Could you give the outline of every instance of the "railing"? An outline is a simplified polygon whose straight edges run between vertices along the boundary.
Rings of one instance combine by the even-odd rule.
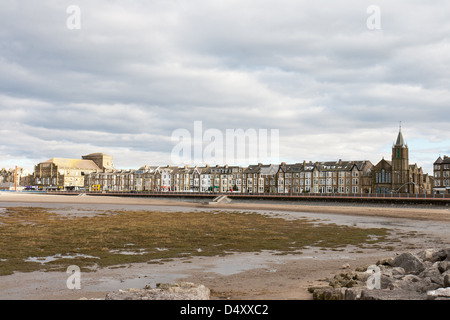
[[[85,193],[89,195],[131,196],[141,197],[150,196],[185,197],[216,197],[222,195],[234,198],[262,198],[275,199],[279,198],[296,199],[320,199],[339,200],[350,199],[385,200],[393,199],[391,200],[450,200],[450,194],[428,194],[424,193],[420,194],[398,193],[296,193],[292,192],[286,193],[253,193],[231,192],[196,192],[174,191],[47,191],[48,194],[57,194],[76,195],[81,193]]]

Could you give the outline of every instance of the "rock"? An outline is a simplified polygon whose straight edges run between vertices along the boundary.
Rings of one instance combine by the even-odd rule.
[[[440,272],[443,273],[450,270],[450,261],[441,261],[439,262],[438,262],[437,266]]]
[[[369,278],[372,274],[369,272],[355,272],[356,278],[359,282],[366,283]]]
[[[362,290],[361,293],[360,300],[424,300],[427,298],[426,294],[405,290],[394,290],[382,289],[380,290]]]
[[[390,276],[381,275],[380,281],[381,279],[381,285],[380,283],[381,288],[379,289],[388,289],[390,286],[395,280],[395,278],[389,277]]]
[[[357,267],[355,270],[355,271],[360,272],[365,272],[368,268],[368,266],[364,267]]]
[[[394,290],[401,290],[415,292],[424,293],[430,290],[438,289],[440,285],[433,282],[428,278],[423,278],[417,277],[413,278],[406,276],[400,280],[396,280],[389,285],[387,289]],[[413,276],[412,274],[408,276]]]
[[[428,299],[434,299],[440,297],[450,298],[450,287],[446,287],[448,288],[441,288],[434,290],[428,291],[427,293]]]
[[[347,289],[343,288],[332,288],[327,287],[323,288],[319,288],[314,290],[313,293],[313,299],[316,300],[344,300],[345,296],[345,293]]]
[[[446,274],[444,277],[444,287],[450,287],[450,274]]]
[[[350,288],[346,290],[345,289],[344,300],[359,300],[361,295],[361,290],[362,292],[363,288]]]
[[[350,268],[350,264],[347,263],[343,265],[342,264],[341,269],[349,269]]]
[[[402,254],[393,259],[392,263],[391,261],[391,266],[396,267],[402,267],[405,271],[406,273],[417,274],[418,274],[424,270],[425,268],[422,261],[419,260],[416,256],[411,253],[402,253]]]
[[[446,248],[448,249],[444,249],[440,250],[436,253],[441,261],[450,261],[450,248]]]
[[[334,278],[329,281],[329,285],[334,288],[347,287],[352,287],[358,284],[357,278],[357,274],[355,272],[351,271],[345,271],[347,272],[342,272],[334,276]]]
[[[105,299],[108,300],[210,300],[210,290],[202,285],[196,285],[192,283],[184,282],[179,284],[158,284],[156,288],[153,289],[147,286],[143,289],[138,289],[132,288],[125,290],[119,290],[107,294]]]
[[[429,249],[416,253],[403,253],[393,258],[380,259],[375,266],[360,267],[353,271],[344,264],[345,269],[329,280],[330,288],[323,288],[315,293],[314,298],[324,300],[423,300],[427,299],[440,300],[450,300],[450,295],[447,296],[448,291],[443,289],[450,289],[450,249]]]
[[[405,270],[401,267],[395,267],[393,268],[392,269],[392,276],[395,277],[401,277],[405,275],[406,274]]]
[[[425,261],[431,258],[431,256],[437,251],[434,249],[428,249],[421,251],[416,254],[417,257],[423,261]]]
[[[377,261],[376,265],[378,266],[383,265],[387,265],[391,266],[391,264],[394,259],[395,258],[389,257],[388,258],[384,258]]]
[[[428,261],[433,262],[440,261],[441,259],[439,255],[437,250],[433,249],[427,249],[417,253],[417,257],[423,261]]]
[[[436,265],[433,266],[424,270],[419,276],[423,278],[428,278],[433,282],[442,286],[444,285],[444,278]]]

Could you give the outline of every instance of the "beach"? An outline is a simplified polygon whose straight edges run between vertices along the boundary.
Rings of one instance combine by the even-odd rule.
[[[224,256],[193,256],[187,261],[183,259],[172,259],[159,264],[135,263],[98,269],[93,271],[81,273],[81,290],[69,290],[65,284],[69,275],[64,272],[17,272],[11,275],[0,276],[0,299],[103,299],[106,293],[114,290],[132,288],[142,288],[147,285],[154,286],[158,283],[187,281],[205,285],[212,291],[212,299],[287,299],[308,300],[313,298],[308,291],[309,287],[325,285],[327,279],[339,272],[343,265],[348,264],[353,268],[375,264],[377,260],[407,251],[418,251],[422,249],[448,246],[450,242],[450,210],[446,207],[393,206],[389,205],[383,206],[323,203],[316,202],[282,203],[266,201],[221,203],[212,205],[181,199],[177,200],[153,198],[136,198],[101,196],[87,196],[32,194],[1,192],[0,197],[0,208],[13,207],[38,207],[49,208],[61,214],[84,215],[92,215],[98,210],[112,209],[129,210],[200,211],[224,210],[231,211],[248,211],[290,219],[314,219],[321,223],[333,223],[339,225],[357,226],[361,228],[386,228],[392,231],[392,237],[397,237],[388,251],[375,246],[362,248],[348,246],[341,250],[320,250],[314,246],[303,249],[301,254],[281,255],[269,251],[255,252],[242,252]]]

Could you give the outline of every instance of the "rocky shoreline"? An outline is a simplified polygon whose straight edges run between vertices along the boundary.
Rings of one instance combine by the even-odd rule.
[[[348,265],[342,266],[343,270],[332,278],[328,279],[329,285],[325,287],[316,288],[309,288],[314,300],[450,300],[450,248],[445,249],[427,249],[415,253],[407,252],[377,261],[376,264],[351,270]]]
[[[309,288],[314,300],[450,300],[450,248],[445,249],[428,249],[413,253],[409,252],[401,253],[396,256],[381,259],[374,264],[352,270],[348,264],[342,265],[342,271],[328,279],[328,286]],[[120,290],[108,293],[104,299],[109,300],[210,300],[210,290],[203,285],[186,282],[172,284],[158,284],[155,289],[148,286],[142,289],[136,289]]]

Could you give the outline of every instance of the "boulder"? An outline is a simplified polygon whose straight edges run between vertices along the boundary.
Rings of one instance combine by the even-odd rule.
[[[432,281],[431,282],[438,284],[442,287],[444,284],[444,278],[436,265],[431,266],[433,267],[427,268],[422,272],[421,272],[419,276],[423,278],[428,278]]]
[[[437,266],[440,272],[443,273],[450,270],[450,261],[441,261],[437,263]]]
[[[204,286],[186,282],[183,282],[179,284],[158,284],[156,288],[152,288],[147,286],[143,289],[138,289],[132,288],[125,290],[119,290],[107,294],[105,299],[108,300],[210,300],[210,290]]]
[[[450,261],[450,248],[446,248],[448,249],[444,249],[440,250],[436,253],[439,257],[440,260],[442,261],[446,260],[444,261]]]
[[[345,296],[346,289],[344,288],[335,288],[326,287],[322,288],[318,288],[313,291],[313,299],[316,300],[344,300]]]
[[[383,289],[381,290],[362,290],[361,293],[360,300],[424,300],[428,297],[426,294],[405,290],[395,290]]]
[[[428,291],[427,294],[427,298],[430,299],[435,299],[439,297],[450,298],[450,287],[446,287],[448,288],[441,288],[434,290]]]
[[[424,270],[425,268],[423,262],[417,257],[411,253],[407,252],[408,253],[403,253],[398,256],[391,261],[391,266],[396,267],[400,267],[404,269],[406,273],[414,274],[418,274]]]
[[[378,266],[383,265],[387,265],[391,266],[391,264],[394,259],[395,258],[389,257],[385,258],[384,258],[377,261],[376,265]]]
[[[391,273],[394,278],[401,277],[403,277],[406,273],[404,269],[405,268],[399,267],[394,267],[393,269],[392,267]]]
[[[441,261],[441,254],[435,249],[426,249],[417,253],[417,257],[423,261],[428,261],[433,263],[439,261]]]
[[[363,289],[364,288],[358,287],[360,288],[354,287],[356,288],[350,288],[346,290],[344,296],[344,300],[360,300],[361,293]]]
[[[329,282],[330,288],[323,288],[315,294],[314,298],[339,300],[343,299],[348,300],[423,300],[427,299],[438,300],[450,300],[450,249],[429,249],[416,253],[403,253],[393,258],[380,259],[375,266],[360,267],[353,271],[347,268],[336,275]]]
[[[430,278],[422,278],[412,275],[407,275],[402,279],[396,280],[389,284],[388,289],[393,290],[397,290],[412,291],[422,293],[439,288],[441,285],[432,282]]]
[[[444,277],[444,287],[450,287],[450,274],[446,274]]]

